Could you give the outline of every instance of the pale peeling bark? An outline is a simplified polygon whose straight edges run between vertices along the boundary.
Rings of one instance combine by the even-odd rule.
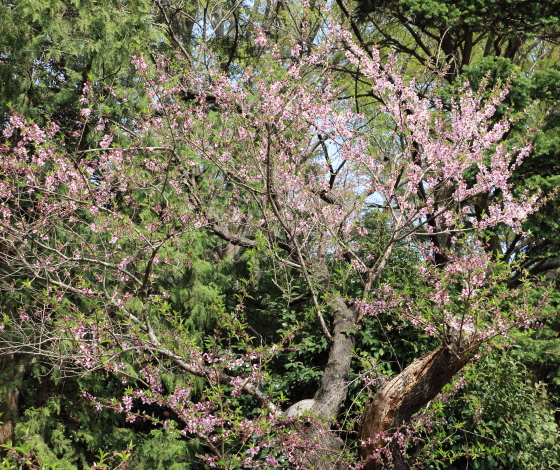
[[[396,470],[401,470],[410,468],[413,462],[409,462],[396,442],[387,443],[382,437],[391,435],[440,392],[445,384],[449,382],[457,372],[469,362],[471,355],[465,352],[458,354],[448,347],[444,347],[418,358],[397,376],[385,384],[378,392],[373,401],[367,404],[364,412],[359,439],[366,444],[361,447],[361,456],[366,459],[377,449],[387,446],[392,454],[392,462],[379,462],[373,459],[366,465],[365,470],[380,470],[384,468],[392,468]]]

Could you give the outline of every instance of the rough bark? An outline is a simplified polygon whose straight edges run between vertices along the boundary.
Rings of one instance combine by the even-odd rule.
[[[313,424],[301,432],[307,450],[303,450],[298,457],[298,463],[300,467],[309,470],[347,470],[348,464],[342,459],[342,453],[344,446],[344,442],[339,438],[332,434],[329,429],[320,425]]]
[[[295,426],[303,437],[301,447],[296,451],[295,455],[300,468],[309,469],[324,469],[345,470],[347,467],[342,458],[342,451],[344,447],[343,441],[332,434],[327,426],[317,422],[304,424],[298,423]],[[307,399],[296,403],[286,410],[285,413],[288,417],[296,418],[312,410],[315,400],[311,399]]]
[[[379,470],[385,468],[392,468],[396,470],[410,469],[412,464],[395,441],[386,441],[382,436],[389,437],[404,423],[408,422],[410,418],[438,394],[441,390],[463,366],[467,364],[471,355],[465,352],[457,354],[452,348],[446,347],[434,351],[421,357],[408,366],[397,376],[385,384],[378,392],[373,401],[367,404],[364,412],[359,439],[366,443],[361,449],[361,455],[365,459],[373,454],[376,449],[388,447],[392,454],[392,462],[371,460],[365,465],[365,470]]]
[[[13,441],[15,424],[19,416],[19,406],[18,406],[21,382],[23,378],[24,366],[24,362],[18,363],[15,361],[14,354],[6,354],[3,358],[1,370],[7,388],[3,397],[1,397],[0,408],[0,445],[5,444],[9,441]]]
[[[351,363],[351,353],[355,345],[355,335],[357,314],[354,309],[348,307],[342,298],[337,298],[333,306],[333,342],[330,349],[328,361],[322,379],[321,385],[314,398],[313,411],[319,416],[325,418],[335,418],[347,395],[347,385]]]
[[[333,309],[333,338],[327,363],[320,387],[313,400],[304,400],[294,405],[286,411],[286,415],[294,417],[308,409],[324,420],[324,424],[311,424],[303,433],[305,444],[298,456],[298,464],[308,470],[343,470],[347,468],[347,464],[343,461],[341,453],[344,447],[343,441],[331,433],[329,424],[337,415],[347,396],[348,390],[348,380],[351,363],[351,353],[355,345],[355,336],[352,332],[356,329],[357,312],[346,304],[342,298],[334,300]]]

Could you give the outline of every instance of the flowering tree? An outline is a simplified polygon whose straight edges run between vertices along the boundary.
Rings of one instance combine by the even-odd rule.
[[[507,118],[497,121],[492,118],[507,89],[492,90],[488,99],[464,86],[462,94],[445,103],[434,94],[420,98],[415,85],[402,79],[395,59],[383,63],[376,51],[365,53],[344,29],[333,23],[325,34],[305,49],[295,39],[286,47],[271,45],[262,31],[255,32],[262,55],[260,68],[245,67],[233,79],[225,76],[211,54],[204,55],[204,71],[183,57],[157,56],[152,65],[139,55],[132,59],[152,105],[132,122],[110,123],[99,111],[91,83],[83,89],[81,117],[71,135],[63,135],[54,123],[43,130],[14,113],[3,131],[0,177],[1,290],[8,298],[0,347],[56,361],[65,371],[109,370],[130,385],[126,395],[105,403],[85,392],[92,405],[126,413],[129,421],[152,419],[142,407],[155,404],[170,410],[173,418],[161,422],[202,443],[209,453],[201,457],[208,465],[226,468],[298,466],[302,468],[409,467],[420,450],[407,424],[476,353],[481,344],[535,319],[535,311],[519,292],[500,287],[505,275],[493,253],[484,245],[484,231],[504,224],[519,232],[522,220],[536,208],[536,196],[516,193],[507,180],[530,150],[529,145],[507,146],[501,142],[512,123]],[[439,346],[390,377],[381,377],[374,367],[360,377],[377,393],[364,407],[356,444],[347,445],[331,431],[348,397],[349,379],[361,329],[369,328],[387,312],[439,339]],[[193,263],[191,247],[204,235],[223,241],[215,262],[229,256],[251,258],[246,274],[234,290],[236,307],[218,301],[209,306],[218,318],[215,331],[202,340],[184,325],[185,309],[169,301],[174,272]],[[320,332],[329,352],[315,396],[283,409],[274,362],[284,352],[299,348],[307,323]],[[342,61],[356,68],[368,81],[382,105],[374,119],[354,112],[336,99],[335,64]],[[277,335],[256,339],[246,312],[255,287],[268,280],[285,325]],[[404,243],[418,262],[414,269],[426,295],[407,293],[386,274]],[[86,150],[73,150],[93,125],[99,145]],[[168,372],[183,377],[171,390],[161,378]],[[304,302],[305,308],[293,312],[294,302]],[[363,459],[349,462],[357,448]],[[202,381],[203,394],[193,392]]]

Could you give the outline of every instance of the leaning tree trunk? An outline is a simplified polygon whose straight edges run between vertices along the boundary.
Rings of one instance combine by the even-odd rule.
[[[413,462],[406,457],[406,449],[401,449],[396,440],[390,440],[391,435],[425,405],[434,398],[462,367],[468,363],[471,354],[464,352],[458,354],[451,347],[445,347],[425,355],[416,360],[406,368],[397,376],[385,384],[378,392],[373,401],[367,404],[363,416],[359,439],[365,443],[361,449],[361,454],[364,459],[371,459],[363,469],[368,470],[380,470],[384,468],[391,468],[395,470],[402,470],[411,468]],[[382,461],[371,458],[376,450],[387,447],[393,458]]]

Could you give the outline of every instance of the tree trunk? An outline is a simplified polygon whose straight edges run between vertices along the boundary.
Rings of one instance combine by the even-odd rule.
[[[458,354],[451,348],[445,347],[425,355],[416,360],[397,376],[385,384],[378,392],[373,401],[366,405],[363,417],[359,438],[364,444],[361,449],[361,454],[364,459],[372,456],[377,449],[386,448],[392,453],[392,463],[389,458],[382,461],[372,459],[365,465],[364,470],[380,470],[384,468],[392,468],[396,470],[410,469],[413,463],[406,458],[406,449],[401,449],[396,441],[389,438],[417,412],[438,394],[446,383],[450,381],[457,372],[470,361],[471,353],[463,352]]]
[[[333,342],[330,349],[329,357],[322,380],[321,385],[313,400],[305,400],[291,407],[287,412],[288,416],[296,416],[307,409],[311,410],[318,416],[324,419],[324,425],[312,424],[302,433],[307,447],[301,449],[297,456],[299,465],[305,469],[322,470],[340,470],[347,469],[348,465],[343,461],[341,452],[345,448],[342,440],[331,433],[329,424],[337,415],[347,396],[348,390],[348,380],[352,357],[351,353],[355,345],[355,335],[351,332],[356,329],[357,312],[348,306],[341,297],[334,301],[333,312]]]
[[[0,444],[5,444],[9,441],[13,441],[15,424],[19,416],[19,408],[18,404],[19,400],[20,388],[23,377],[24,369],[24,363],[20,362],[19,364],[15,362],[14,354],[6,354],[3,358],[2,368],[1,366],[2,377],[5,383],[7,389],[0,403]]]
[[[357,314],[355,310],[348,307],[342,298],[337,298],[334,303],[333,312],[333,322],[334,326],[333,337],[333,342],[330,349],[328,361],[323,376],[320,388],[315,395],[313,409],[320,417],[331,419],[336,417],[347,396],[347,384],[351,366],[352,352],[355,346],[355,335]]]
[[[296,453],[298,467],[308,470],[348,470],[348,465],[342,457],[342,452],[344,448],[344,443],[342,440],[331,433],[329,428],[313,424],[301,433],[306,446]]]

